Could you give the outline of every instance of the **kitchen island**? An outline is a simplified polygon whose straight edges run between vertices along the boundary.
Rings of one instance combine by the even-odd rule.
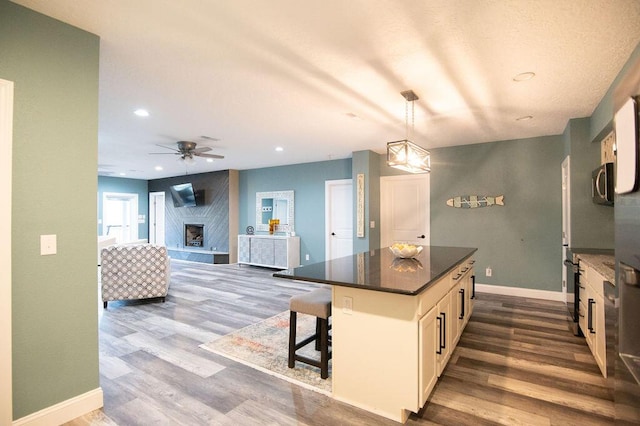
[[[333,398],[400,422],[404,423],[411,412],[418,412],[423,406],[450,356],[471,313],[474,293],[473,255],[477,249],[456,247],[424,246],[422,252],[412,259],[396,259],[389,249],[385,248],[278,272],[275,277],[332,285],[332,364]]]

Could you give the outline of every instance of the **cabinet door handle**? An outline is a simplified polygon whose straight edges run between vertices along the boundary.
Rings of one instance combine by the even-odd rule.
[[[475,275],[473,275],[471,276],[472,286],[472,292],[471,299],[475,299],[475,289],[476,279]]]
[[[441,336],[442,334],[441,343],[441,349],[445,349],[446,347],[446,314],[445,312],[441,312],[442,317],[442,321]]]
[[[419,236],[416,237],[420,239],[424,239],[427,237],[423,234]]]
[[[461,313],[459,317],[460,320],[464,319],[465,315],[465,289],[460,289],[459,292],[461,295]]]
[[[436,354],[441,355],[442,353],[442,319],[439,315],[438,317],[437,315],[436,320],[438,323],[439,336],[438,349],[436,350]]]
[[[595,300],[590,298],[589,300],[588,298],[588,321],[587,319],[588,327],[590,333],[595,334],[595,331],[593,327],[593,305],[595,304]]]

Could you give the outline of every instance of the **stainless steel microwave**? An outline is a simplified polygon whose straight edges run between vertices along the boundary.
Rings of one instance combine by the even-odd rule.
[[[592,198],[594,203],[605,205],[614,205],[614,163],[605,163],[592,172]]]

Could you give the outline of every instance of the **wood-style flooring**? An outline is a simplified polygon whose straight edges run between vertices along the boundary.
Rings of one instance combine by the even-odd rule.
[[[271,270],[235,265],[212,265],[173,261],[171,286],[166,303],[111,302],[107,310],[100,309],[100,378],[104,396],[104,408],[70,422],[70,426],[99,425],[392,425],[396,423],[271,376],[202,349],[197,345],[287,310],[289,297],[316,287],[312,284],[273,278]],[[573,336],[569,329],[567,307],[562,303],[478,293],[472,316],[450,361],[424,409],[410,417],[408,425],[594,425],[613,424],[613,404],[611,396],[584,339]]]

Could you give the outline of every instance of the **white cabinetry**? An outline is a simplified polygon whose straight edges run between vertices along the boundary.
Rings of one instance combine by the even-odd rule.
[[[333,285],[332,301],[333,395],[335,399],[363,408],[400,422],[406,422],[410,412],[417,412],[423,407],[455,348],[453,325],[457,323],[458,333],[462,332],[471,311],[466,297],[470,293],[465,286],[465,306],[463,320],[458,319],[462,312],[462,295],[459,285],[463,282],[470,286],[472,269],[468,267],[469,260],[465,260],[418,295],[414,296],[376,291],[360,288]],[[455,282],[453,278],[465,268],[465,272]],[[343,309],[346,299],[353,309]],[[454,311],[454,305],[460,305],[457,317]]]
[[[439,328],[436,323],[440,317],[438,315],[438,307],[432,309],[419,320],[419,387],[421,407],[425,403],[434,387],[440,374],[440,358],[436,363],[436,358],[432,355],[437,352],[438,344],[440,339],[438,333]]]
[[[580,296],[579,325],[586,339],[588,345],[604,377],[607,377],[606,368],[606,346],[603,285],[605,280],[597,271],[583,262],[579,265],[582,266],[580,280]]]
[[[436,343],[437,377],[441,375],[450,357],[455,338],[452,325],[457,322],[452,314],[452,299],[455,292],[452,290],[440,300],[436,307],[436,318],[435,322],[436,336]]]
[[[295,237],[264,235],[238,235],[238,263],[277,268],[288,269],[300,266],[300,237]]]

